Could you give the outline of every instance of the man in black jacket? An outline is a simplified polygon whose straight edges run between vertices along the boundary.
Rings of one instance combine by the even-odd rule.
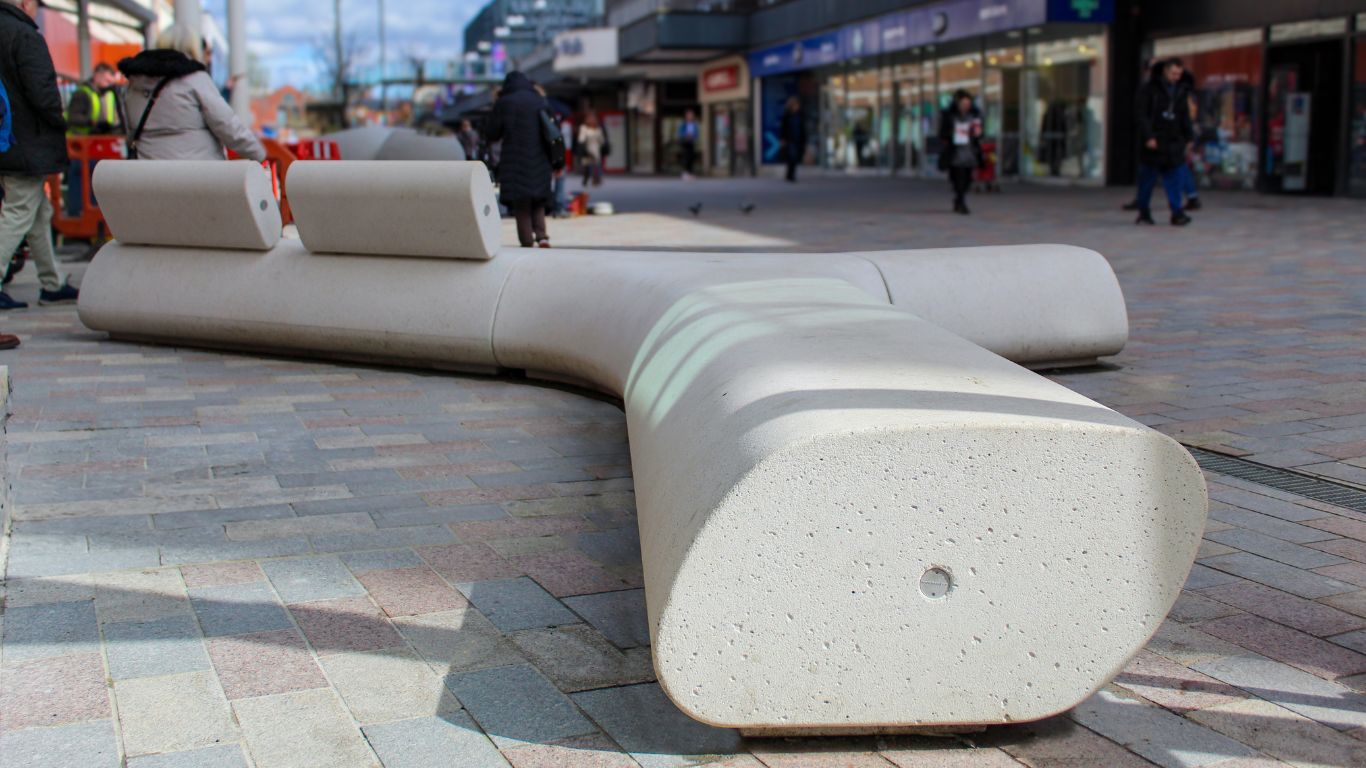
[[[13,116],[14,145],[0,156],[0,182],[5,196],[0,207],[0,275],[6,271],[16,247],[26,238],[38,269],[41,288],[39,299],[42,304],[76,301],[77,289],[67,285],[55,258],[50,226],[53,211],[44,189],[45,176],[67,170],[66,129],[62,103],[49,50],[35,23],[39,0],[0,0],[0,77],[6,86]],[[0,310],[27,307],[0,291]]]
[[[1171,223],[1178,226],[1190,223],[1191,219],[1183,212],[1180,168],[1186,161],[1188,149],[1195,138],[1186,89],[1181,84],[1184,67],[1178,58],[1154,64],[1149,82],[1140,89],[1137,102],[1138,130],[1141,145],[1137,224],[1154,224],[1149,206],[1153,190],[1160,176],[1171,210]]]

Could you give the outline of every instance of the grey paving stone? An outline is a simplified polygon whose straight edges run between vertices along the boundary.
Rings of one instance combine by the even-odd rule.
[[[313,551],[323,553],[348,552],[436,544],[451,543],[455,541],[455,537],[447,527],[440,525],[392,528],[365,532],[323,535],[311,537]]]
[[[289,505],[273,505],[226,509],[164,513],[152,515],[153,525],[159,529],[167,529],[190,528],[226,524],[232,522],[290,517],[294,514]]]
[[[655,683],[604,689],[573,694],[572,699],[624,749],[645,768],[672,768],[707,762],[709,758],[734,754],[742,749],[739,733],[702,724],[679,711]]]
[[[48,728],[32,728],[15,731],[0,732],[0,765],[9,768],[118,768],[120,761],[112,720],[100,720]]]
[[[1196,768],[1235,758],[1256,756],[1257,752],[1241,743],[1161,708],[1136,699],[1123,697],[1110,690],[1102,690],[1073,710],[1071,717],[1084,726],[1130,749],[1164,768]]]
[[[501,748],[508,748],[524,742],[543,743],[570,737],[594,733],[598,730],[578,711],[568,698],[531,666],[519,665],[451,675],[446,678],[446,684],[488,735]]]
[[[1330,641],[1366,655],[1366,630],[1357,630],[1359,631],[1350,632],[1328,638]]]
[[[409,548],[347,553],[340,555],[341,559],[354,574],[370,570],[379,570],[414,567],[419,567],[424,564],[420,557]]]
[[[490,740],[464,712],[457,712],[442,716],[432,716],[365,726],[362,731],[386,768],[449,768],[454,765],[463,768],[508,768],[508,763]]]
[[[1257,531],[1287,541],[1299,544],[1328,540],[1337,537],[1333,534],[1314,528],[1256,512],[1215,502],[1210,505],[1209,517],[1242,528]]]
[[[1210,498],[1238,507],[1293,522],[1301,522],[1325,517],[1324,512],[1299,505],[1289,501],[1235,488],[1216,488],[1210,492]]]
[[[198,617],[204,634],[209,637],[244,634],[269,630],[286,629],[293,626],[287,614],[268,584],[261,582],[254,582],[189,590],[191,604]]]
[[[619,591],[563,598],[563,603],[583,618],[618,647],[623,649],[650,645],[650,637],[643,589]]]
[[[383,528],[450,523],[503,518],[509,516],[497,504],[472,505],[432,508],[413,508],[374,513],[373,517],[377,526]]]
[[[475,608],[467,606],[456,610],[430,614],[396,617],[392,622],[400,633],[423,657],[434,670],[443,675],[449,672],[461,672],[524,663],[524,659],[510,642]]]
[[[287,604],[365,595],[365,589],[352,575],[340,559],[334,556],[309,557],[262,561],[260,565],[282,600]]]
[[[595,479],[582,469],[555,468],[531,471],[519,471],[469,476],[475,484],[484,488],[490,488],[564,482],[585,481]]]
[[[194,544],[162,546],[160,560],[162,565],[178,565],[219,561],[241,560],[306,554],[310,547],[308,539],[300,537],[251,541],[226,541],[214,544]]]
[[[153,546],[107,552],[71,554],[41,553],[12,553],[6,568],[7,578],[30,578],[91,573],[134,568],[154,567],[161,564],[158,549]]]
[[[83,600],[75,602],[51,603],[10,608],[4,612],[2,659],[7,663],[31,659],[98,651],[98,630],[93,600]]]
[[[1197,590],[1236,582],[1239,578],[1213,569],[1197,563],[1193,565],[1184,586],[1188,590]]]
[[[511,638],[524,656],[528,659],[562,691],[570,692],[656,681],[650,651],[646,648],[620,650],[594,629],[584,624],[575,624],[560,627],[525,630],[513,634]]]
[[[225,744],[201,749],[130,758],[127,763],[127,768],[248,768],[240,746],[236,744]]]
[[[625,566],[641,564],[641,554],[639,536],[637,529],[628,527],[621,527],[605,531],[587,532],[573,536],[573,540],[577,547],[590,557],[605,565],[618,565]]]
[[[1345,559],[1317,550],[1305,547],[1254,531],[1235,529],[1213,532],[1206,535],[1206,539],[1220,543],[1301,569],[1309,569],[1345,563]]]
[[[426,503],[417,493],[409,494],[369,495],[348,498],[294,503],[294,509],[299,516],[352,512],[363,512],[373,514],[383,512],[426,507]]]
[[[80,534],[126,533],[150,530],[149,515],[127,515],[121,516],[88,518],[84,517],[30,521],[15,521],[13,525],[13,533],[17,536],[33,535]]]
[[[1302,597],[1313,599],[1358,590],[1358,587],[1249,553],[1238,553],[1204,559],[1201,564]]]
[[[1366,698],[1350,689],[1264,657],[1249,653],[1193,664],[1191,668],[1336,729],[1345,730],[1366,726]]]
[[[503,632],[568,624],[578,622],[579,618],[533,581],[525,577],[512,579],[492,580],[457,585],[469,600],[496,626]]]
[[[210,669],[210,662],[204,647],[196,620],[192,615],[178,615],[146,621],[124,622],[105,624],[103,630],[110,677],[116,680],[172,674]]]

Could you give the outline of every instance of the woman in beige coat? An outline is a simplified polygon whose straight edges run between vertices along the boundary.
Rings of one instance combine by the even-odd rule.
[[[119,69],[129,80],[126,99],[126,124],[131,138],[146,111],[147,121],[136,147],[137,158],[155,160],[221,160],[226,158],[225,147],[250,160],[261,161],[266,158],[265,149],[245,124],[236,116],[199,60],[202,49],[197,38],[173,34],[162,38],[162,48],[144,51],[119,63]],[[164,79],[165,83],[149,112],[147,107],[154,91]]]

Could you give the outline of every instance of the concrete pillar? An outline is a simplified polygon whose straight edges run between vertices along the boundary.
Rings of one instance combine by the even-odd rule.
[[[77,31],[79,66],[79,75],[82,80],[89,79],[93,74],[92,48],[89,25],[89,0],[77,0]]]
[[[251,125],[253,120],[250,107],[250,89],[248,81],[248,58],[247,53],[245,0],[227,0],[229,59],[229,82],[232,83],[231,104],[234,111],[247,125]]]

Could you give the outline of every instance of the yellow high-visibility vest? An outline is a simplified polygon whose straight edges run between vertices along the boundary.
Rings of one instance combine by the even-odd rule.
[[[82,83],[77,86],[77,92],[85,94],[89,99],[92,105],[91,112],[91,126],[73,127],[69,131],[74,134],[90,134],[95,126],[99,125],[102,121],[102,115],[106,116],[103,121],[112,126],[118,126],[120,122],[120,117],[117,107],[116,94],[112,88],[101,95],[93,86],[86,83]],[[67,116],[69,120],[69,109]]]

